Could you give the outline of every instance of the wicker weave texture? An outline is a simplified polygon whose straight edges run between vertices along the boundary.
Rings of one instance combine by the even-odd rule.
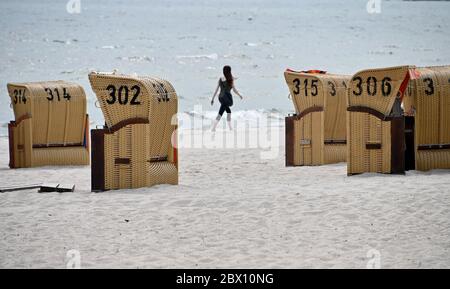
[[[13,130],[13,138],[14,142],[13,147],[14,147],[13,151],[15,163],[13,167],[18,168],[32,167],[33,161],[32,163],[33,158],[32,139],[32,123],[31,119],[27,119],[20,122]]]
[[[84,147],[58,147],[56,148],[37,148],[33,149],[33,166],[35,167],[51,165],[56,166],[86,165],[89,165],[89,151]]]
[[[33,131],[33,144],[46,145],[62,145],[78,143],[83,143],[85,134],[86,102],[86,96],[84,90],[80,85],[63,81],[50,81],[46,82],[22,83],[16,83],[8,84],[8,90],[13,106],[16,120],[26,114],[32,115]]]
[[[86,111],[86,96],[82,87],[77,84],[63,81],[48,81],[46,82],[11,83],[7,86],[16,119],[13,136],[14,143],[13,150],[15,168],[26,167],[33,167],[45,165],[89,165],[89,152],[86,146],[87,139],[86,130],[88,123]]]
[[[450,150],[448,149],[446,150],[434,150],[418,151],[416,154],[416,169],[424,171],[435,169],[450,169]]]
[[[324,160],[325,164],[330,164],[342,162],[346,162],[347,160],[346,155],[347,157],[347,146],[343,144],[334,144],[332,145],[325,145],[324,148]]]
[[[285,79],[288,86],[297,115],[302,115],[300,119],[295,121],[294,140],[294,165],[320,165],[337,162],[345,161],[346,157],[345,143],[339,146],[331,146],[325,151],[326,148],[325,141],[337,141],[346,143],[346,118],[347,96],[347,88],[350,76],[342,75],[309,73],[285,71]],[[309,113],[305,113],[306,111],[320,107],[324,111],[314,111]]]
[[[412,101],[408,101],[404,102],[404,107],[415,112],[415,133],[416,155],[416,169],[424,170],[450,168],[449,158],[446,154],[450,151],[441,149],[422,151],[418,151],[418,146],[439,145],[443,145],[450,144],[450,66],[441,66],[439,67],[425,67],[416,69],[419,73],[420,77],[412,81]]]
[[[321,128],[323,125],[323,112],[315,112],[308,114],[302,118],[294,121],[294,166],[312,166],[324,164],[324,148],[323,131]]]
[[[157,184],[178,184],[177,152],[171,144],[177,129],[176,115],[177,111],[177,96],[173,87],[167,80],[151,77],[91,73],[89,77],[92,87],[97,96],[101,108],[104,114],[107,128],[120,127],[112,132],[105,135],[104,145],[105,163],[105,190],[147,187]],[[135,119],[148,120],[148,123],[132,123]]]
[[[175,163],[167,161],[161,161],[153,163],[150,162],[150,157],[148,148],[151,137],[150,133],[150,126],[147,124],[136,124],[129,125],[111,134],[106,134],[105,139],[105,179],[105,188],[108,190],[118,189],[147,187],[158,184],[178,184],[178,171]],[[124,159],[129,160],[129,163],[117,163],[116,159]]]
[[[391,173],[391,125],[389,121],[383,121],[376,117],[367,113],[359,112],[348,112],[348,149],[347,166],[348,174],[356,174],[368,172]],[[379,146],[379,148],[368,148],[368,146]]]
[[[346,140],[346,119],[347,97],[347,89],[350,76],[342,75],[326,75],[321,77],[325,92],[326,97],[325,100],[325,110],[324,136],[325,140],[338,140],[342,141]]]
[[[349,84],[348,97],[348,106],[361,106],[371,108],[387,116],[390,114],[396,98],[402,84],[412,67],[408,66],[402,66],[396,67],[364,70],[357,73],[353,76]]]
[[[306,144],[302,144],[301,140],[304,140],[308,138],[305,135],[304,124],[305,118],[297,120],[294,120],[294,151],[294,158],[293,162],[295,166],[300,166],[305,165],[304,156],[304,151]]]
[[[285,79],[290,91],[290,94],[292,98],[294,105],[297,114],[311,107],[317,106],[324,107],[325,103],[324,94],[324,88],[321,81],[321,78],[314,74],[286,71],[284,75],[285,75]]]
[[[397,97],[401,96],[401,87],[409,78],[410,73],[413,68],[412,66],[395,67],[364,70],[355,74],[350,80],[348,94],[348,101],[349,109],[355,108],[368,111],[351,111],[347,112],[348,160],[348,174],[355,174],[367,172],[391,173],[392,169],[392,142],[393,138],[404,138],[404,135],[392,135],[391,123],[390,118]],[[406,98],[412,98],[410,89],[410,95]]]
[[[450,144],[450,67],[445,70],[442,68],[438,69],[430,67],[431,68],[417,68],[420,73],[420,79],[414,80],[416,91],[415,105],[416,115],[416,133],[418,145],[437,144]]]
[[[150,98],[142,85],[137,79],[130,76],[107,74],[90,73],[89,76],[91,86],[96,95],[105,118],[106,126],[111,127],[127,119],[140,118],[148,118],[148,114]]]

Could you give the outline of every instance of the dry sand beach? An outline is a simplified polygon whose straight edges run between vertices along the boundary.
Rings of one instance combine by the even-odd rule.
[[[234,267],[293,268],[366,268],[374,258],[379,258],[381,268],[448,268],[450,264],[450,170],[439,170],[425,173],[412,171],[403,176],[369,174],[347,177],[345,163],[318,167],[285,168],[284,163],[284,148],[280,147],[278,158],[262,160],[259,149],[180,149],[180,186],[163,185],[151,188],[100,193],[90,193],[90,167],[20,169],[8,170],[7,138],[0,138],[0,183],[4,186],[41,181],[75,183],[77,192],[39,194],[34,191],[12,192],[0,194],[0,234],[0,268],[66,268],[66,253],[72,249],[80,252],[81,268],[115,267],[138,268],[230,268]]]

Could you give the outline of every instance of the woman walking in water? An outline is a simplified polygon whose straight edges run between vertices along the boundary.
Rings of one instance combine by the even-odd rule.
[[[220,78],[218,82],[217,87],[211,101],[211,105],[214,105],[214,100],[220,88],[219,101],[221,104],[218,114],[212,128],[213,133],[215,131],[216,127],[225,111],[227,112],[227,121],[229,129],[232,130],[231,121],[231,110],[230,108],[233,104],[233,98],[231,92],[232,89],[241,99],[243,99],[242,95],[239,93],[234,84],[234,79],[232,75],[230,66],[223,66],[223,74],[224,76]]]

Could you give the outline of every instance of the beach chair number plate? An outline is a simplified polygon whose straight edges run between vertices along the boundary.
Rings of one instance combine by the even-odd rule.
[[[25,90],[19,90],[15,89],[13,92],[14,96],[14,104],[22,104],[20,103],[26,104],[27,99],[26,98],[25,94]]]
[[[311,96],[317,96],[318,94],[318,86],[317,88],[318,80],[316,79],[312,80],[311,81],[310,87],[309,89]],[[293,80],[294,88],[293,93],[296,95],[300,94],[301,86],[302,86],[301,83],[300,79],[296,78]],[[303,83],[304,90],[304,94],[307,98],[308,94],[308,87],[309,79],[304,79]]]
[[[157,83],[159,84],[158,86],[154,84],[153,83],[153,87],[157,90],[158,98],[158,102],[166,102],[170,101],[170,99],[168,93],[168,92],[164,86],[164,84],[162,83]]]
[[[336,89],[335,85],[332,81],[328,81],[328,85],[330,86],[330,95],[332,96],[336,96]],[[344,83],[345,85],[345,82]]]
[[[433,95],[434,93],[434,84],[433,79],[429,78],[427,78],[423,79],[424,82],[427,86],[425,90],[425,94],[428,95]]]
[[[140,101],[139,97],[141,93],[141,88],[137,85],[135,85],[130,88],[125,85],[118,87],[112,84],[107,86],[106,90],[110,91],[109,92],[109,98],[105,101],[111,105],[118,103],[121,105],[141,105],[141,101]],[[158,96],[157,95],[158,102],[166,102],[170,101],[168,92],[164,86],[165,85],[161,83],[158,85],[153,84],[153,87],[156,89]]]
[[[318,94],[318,88],[317,83],[318,85],[318,80],[315,79],[310,81],[310,89],[308,89],[309,79],[304,79],[303,84],[304,94],[307,98],[310,92],[311,96],[317,96]],[[300,94],[302,88],[301,81],[300,79],[296,78],[293,80],[294,88],[293,93],[296,95]],[[330,92],[329,90],[331,96],[336,96],[337,94],[336,85],[332,81],[328,81],[328,84],[330,88]],[[347,88],[347,86],[345,82],[342,83],[345,88]]]
[[[62,92],[57,88],[53,89],[47,88],[44,89],[45,91],[48,95],[47,97],[48,101],[55,101],[53,100],[61,101],[62,99],[62,98],[68,101],[70,101],[71,97],[69,93],[67,92],[67,88],[62,87]]]
[[[117,87],[111,84],[105,89],[109,91],[109,94],[110,98],[106,100],[107,103],[111,105],[117,103],[117,102],[121,105],[128,105],[126,104],[135,105],[140,105],[141,103],[138,98],[140,94],[141,90],[141,88],[137,85],[132,86],[131,89],[127,86],[121,86],[117,88]],[[130,91],[132,95],[130,100]]]
[[[378,88],[378,80],[376,77],[370,76],[367,79],[366,83],[367,95],[372,96],[376,96],[379,91]],[[381,89],[382,95],[386,97],[390,95],[392,91],[392,79],[388,77],[386,77],[382,79],[381,84]],[[353,82],[356,82],[355,86],[357,87],[354,91],[353,89],[353,95],[358,96],[362,95],[363,93],[363,82],[362,78],[358,76],[352,79]]]

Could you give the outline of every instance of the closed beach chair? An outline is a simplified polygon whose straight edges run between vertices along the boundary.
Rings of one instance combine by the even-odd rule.
[[[347,153],[346,144],[346,98],[347,84],[351,76],[331,74],[320,71],[313,71],[299,72],[288,70],[284,74],[296,112],[294,115],[286,117],[285,121],[286,127],[286,166],[307,166],[328,164],[332,163],[345,162]]]
[[[387,68],[365,70],[357,73],[353,76],[349,84],[347,116],[348,155],[347,170],[349,175],[369,172],[403,174],[405,170],[405,120],[401,106],[403,96],[410,80],[415,74],[413,65]]]
[[[11,121],[8,126],[9,134],[10,168],[21,168],[51,165],[89,165],[89,138],[88,134],[89,122],[86,110],[86,96],[82,87],[73,83],[62,81],[51,81],[47,82],[23,83],[11,83],[7,85],[15,116],[15,121]]]
[[[441,66],[437,67],[419,67],[415,69],[416,78],[411,80],[407,91],[403,100],[403,105],[406,115],[406,142],[407,148],[406,157],[407,169],[415,169],[424,171],[434,169],[450,169],[450,66]]]
[[[176,146],[177,136],[177,122],[176,117],[178,102],[176,93],[172,85],[167,81],[159,78],[95,73],[90,73],[89,78],[92,88],[96,95],[105,118],[105,126],[101,129],[95,129],[91,131],[92,143],[92,191],[99,191],[147,187],[159,184],[178,184],[178,154]]]

